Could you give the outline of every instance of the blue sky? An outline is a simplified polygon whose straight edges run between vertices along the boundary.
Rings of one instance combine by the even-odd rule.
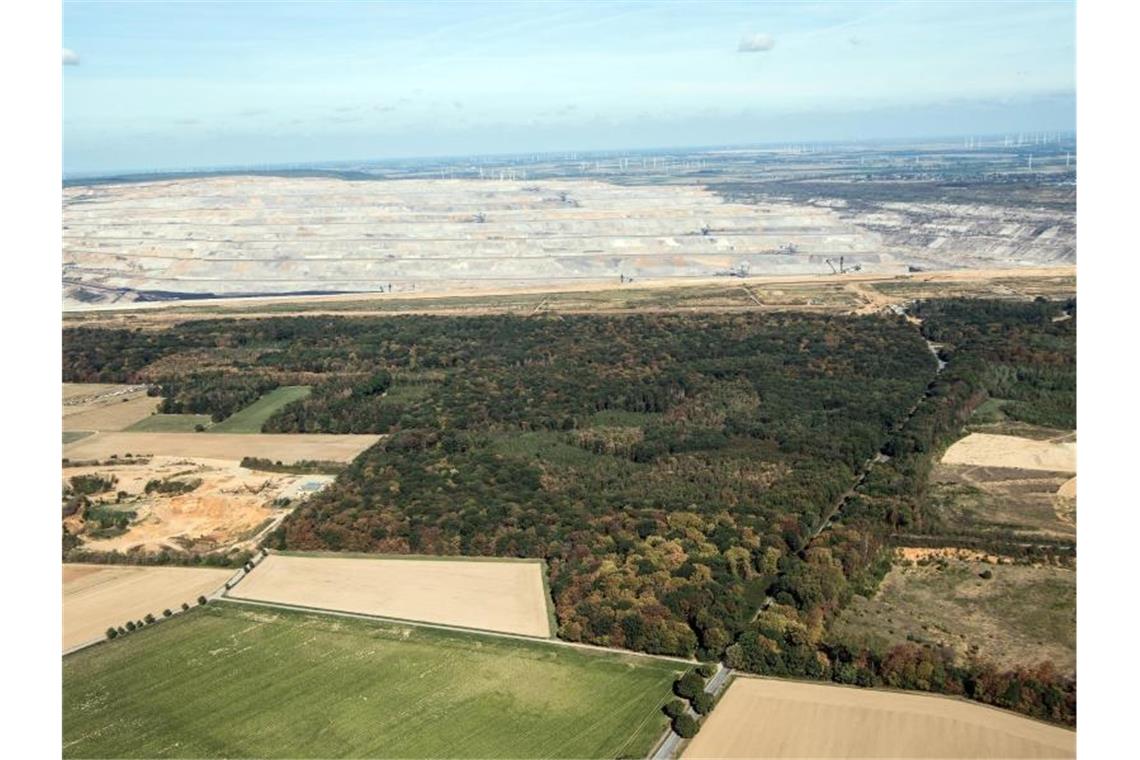
[[[1070,2],[1004,2],[695,3],[599,2],[552,3],[246,2],[64,2],[64,173],[467,154],[860,139],[1066,129],[1075,127],[1075,5]]]

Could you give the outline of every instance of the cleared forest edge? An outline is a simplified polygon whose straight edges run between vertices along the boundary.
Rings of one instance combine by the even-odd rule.
[[[457,558],[434,560],[415,558],[338,558],[323,556],[270,555],[228,595],[234,598],[348,612],[542,637],[551,637],[541,562],[496,561],[463,561]]]
[[[1076,732],[952,698],[743,677],[736,679],[682,756],[687,760],[702,758],[746,758],[769,757],[796,758],[1075,758]]]

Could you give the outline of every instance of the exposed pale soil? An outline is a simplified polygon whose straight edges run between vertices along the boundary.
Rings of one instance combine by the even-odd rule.
[[[1059,443],[983,433],[971,433],[951,446],[940,461],[945,464],[959,464],[1061,472],[1076,472],[1076,442]]]
[[[114,455],[121,457],[125,454],[173,456],[239,460],[246,456],[262,458],[289,463],[304,460],[348,462],[381,438],[376,435],[283,434],[246,434],[242,435],[199,433],[170,433],[112,432],[95,434],[66,445],[63,451],[64,456],[74,461],[106,459]]]
[[[938,696],[875,691],[846,687],[752,678],[737,678],[681,756],[687,760],[708,758],[1074,758],[1076,733],[992,708]]]
[[[272,554],[228,594],[235,598],[327,609],[543,637],[551,636],[542,574],[543,566],[537,562],[402,558],[340,558],[324,556],[300,556]]]
[[[128,620],[139,621],[148,613],[160,618],[164,609],[180,609],[182,603],[194,605],[199,595],[208,596],[224,584],[234,571],[228,569],[64,564],[63,572],[63,649],[66,650],[89,641],[103,638],[107,627],[124,625]]]

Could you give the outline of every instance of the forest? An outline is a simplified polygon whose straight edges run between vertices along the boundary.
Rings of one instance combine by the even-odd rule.
[[[264,432],[387,433],[271,535],[269,546],[284,549],[535,557],[546,559],[561,638],[649,652],[717,659],[746,670],[958,693],[1064,723],[1075,717],[1075,685],[1041,666],[1003,673],[982,662],[960,663],[918,644],[883,652],[856,651],[829,637],[827,623],[857,593],[870,593],[890,566],[891,535],[936,530],[923,498],[934,454],[956,437],[970,412],[992,394],[1008,400],[1011,417],[1039,424],[1075,423],[1075,303],[944,300],[914,305],[921,329],[899,317],[772,313],[349,318],[320,316],[186,322],[162,331],[80,328],[64,331],[65,380],[155,383],[211,415],[244,389],[293,384],[313,385],[311,396],[287,405],[264,423]],[[941,344],[942,373],[923,338]]]

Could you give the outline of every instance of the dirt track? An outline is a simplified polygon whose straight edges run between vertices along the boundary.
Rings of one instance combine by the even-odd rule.
[[[194,605],[199,595],[209,595],[223,584],[235,571],[227,569],[64,564],[63,569],[63,650],[103,637],[107,627],[124,625],[128,620],[142,620],[147,613],[161,618],[164,609],[180,609],[182,602]]]
[[[765,679],[737,678],[682,756],[687,760],[699,758],[1069,758],[1074,757],[1076,733],[996,709],[951,698]]]
[[[63,455],[73,461],[107,459],[113,455],[121,457],[128,453],[136,455],[157,455],[239,460],[246,456],[263,458],[290,463],[305,460],[349,462],[368,447],[380,440],[380,436],[372,435],[159,433],[110,432],[92,435],[65,446]]]
[[[542,637],[551,636],[541,566],[538,562],[359,558],[309,557],[270,555],[228,595],[233,598],[343,611]]]

